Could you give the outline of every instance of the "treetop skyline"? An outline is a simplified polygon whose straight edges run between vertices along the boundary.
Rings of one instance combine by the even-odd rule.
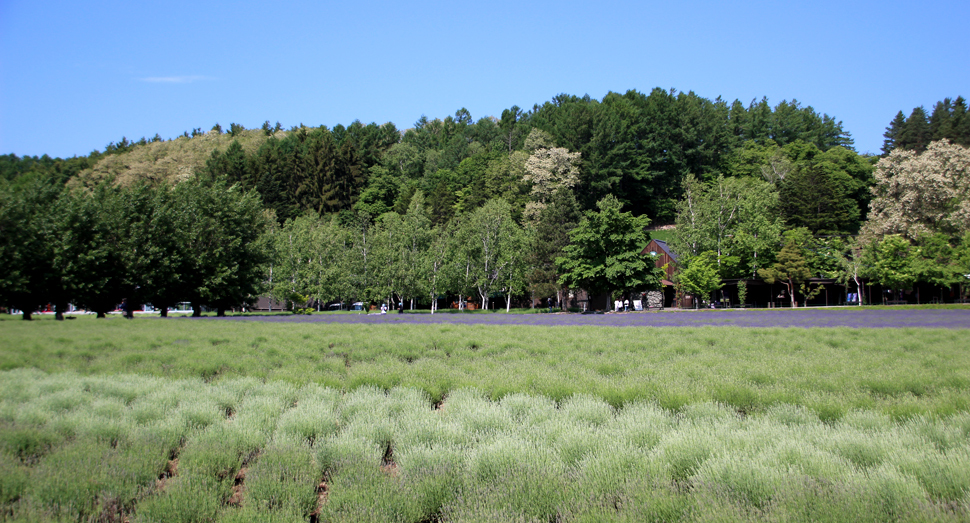
[[[390,121],[403,130],[421,117],[441,118],[464,106],[476,118],[499,115],[514,104],[527,109],[564,92],[601,99],[609,92],[676,88],[709,99],[739,100],[744,104],[766,97],[772,106],[795,99],[843,122],[860,153],[880,153],[885,127],[896,113],[959,94],[969,85],[959,16],[963,5],[951,0],[923,2],[919,11],[936,21],[932,24],[912,24],[913,10],[875,2],[788,4],[639,3],[622,0],[595,6],[568,2],[500,3],[488,7],[420,2],[399,5],[367,2],[343,5],[293,1],[284,6],[242,1],[229,9],[215,3],[200,2],[161,6],[93,2],[80,5],[11,1],[0,7],[0,153],[67,158],[90,153],[123,136],[174,138],[189,129],[236,122],[253,129],[269,118],[287,126]],[[891,82],[881,86],[888,71],[894,71]],[[891,28],[907,27],[904,38]]]

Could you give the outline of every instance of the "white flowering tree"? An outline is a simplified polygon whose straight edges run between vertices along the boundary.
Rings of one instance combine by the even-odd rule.
[[[531,186],[530,195],[531,201],[526,205],[525,214],[531,221],[537,221],[539,215],[546,206],[548,201],[559,188],[571,188],[578,183],[580,152],[570,153],[568,149],[555,147],[537,148],[525,162],[525,174],[522,180]]]
[[[951,236],[960,236],[970,229],[970,149],[953,144],[945,139],[931,143],[923,153],[919,154],[909,150],[894,149],[889,155],[878,162],[875,177],[876,182],[872,190],[875,198],[871,201],[868,222],[862,231],[866,244],[890,234],[899,234],[914,241],[926,235],[939,232]]]

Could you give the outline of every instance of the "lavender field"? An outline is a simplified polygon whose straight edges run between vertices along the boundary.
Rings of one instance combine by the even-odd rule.
[[[0,321],[0,521],[256,522],[271,521],[339,522],[846,521],[970,521],[970,314],[968,309],[673,311],[601,315],[549,314],[257,315],[215,318]]]
[[[553,314],[453,313],[426,314],[321,314],[305,316],[270,315],[246,315],[223,318],[228,321],[254,321],[365,324],[438,324],[442,323],[480,325],[597,326],[628,327],[680,327],[725,326],[771,328],[778,327],[823,328],[840,327],[863,328],[929,328],[970,329],[970,309],[951,309],[869,308],[858,310],[847,308],[816,308],[818,309],[661,311],[597,314],[557,313]]]

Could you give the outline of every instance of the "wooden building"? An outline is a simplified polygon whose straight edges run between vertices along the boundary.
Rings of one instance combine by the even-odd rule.
[[[669,307],[673,306],[676,299],[673,281],[673,276],[677,269],[677,255],[671,251],[668,245],[664,240],[652,239],[640,254],[648,254],[656,257],[655,265],[659,268],[665,268],[665,275],[662,280],[663,294],[663,307]]]
[[[672,281],[677,265],[677,257],[669,248],[666,242],[662,240],[652,239],[640,254],[647,254],[658,257],[656,261],[656,267],[660,268],[666,266],[666,272],[663,283],[665,285],[673,285]]]

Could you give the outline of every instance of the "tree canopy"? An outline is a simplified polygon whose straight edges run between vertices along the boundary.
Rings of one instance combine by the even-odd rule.
[[[621,212],[622,205],[616,197],[608,196],[597,202],[598,212],[587,211],[576,228],[570,232],[570,244],[564,247],[562,256],[557,258],[556,263],[560,271],[560,283],[572,288],[583,288],[595,293],[610,293],[614,291],[628,291],[652,289],[658,287],[663,272],[656,268],[652,258],[640,254],[650,240],[649,234],[645,230],[650,220],[644,216],[635,216],[630,212]]]
[[[876,239],[888,234],[899,234],[911,240],[918,240],[921,236],[938,232],[958,237],[970,229],[970,149],[942,140],[929,144],[925,152],[920,154],[912,150],[897,149],[879,161],[875,174],[875,184],[872,188],[873,198],[869,219],[863,231],[863,238]]]

